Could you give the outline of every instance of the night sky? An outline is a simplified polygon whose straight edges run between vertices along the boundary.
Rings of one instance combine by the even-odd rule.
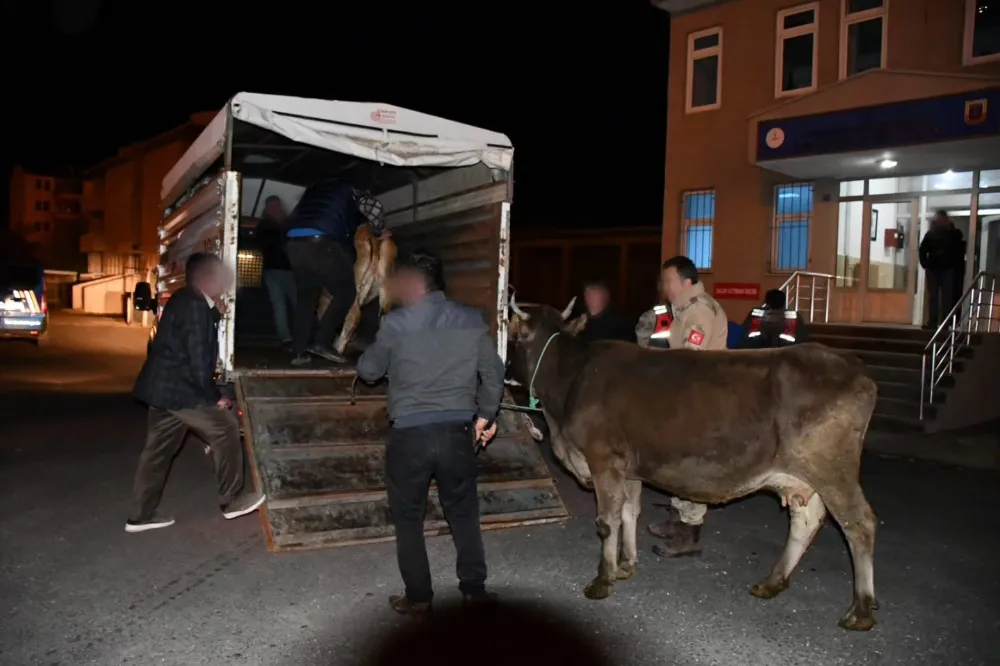
[[[221,108],[229,96],[241,90],[332,99],[386,102],[502,132],[511,137],[515,147],[515,224],[537,226],[641,226],[661,224],[669,18],[644,0],[621,0],[589,3],[322,1],[240,2],[209,0],[5,0],[2,18],[5,96],[15,124],[0,147],[4,182],[12,163],[43,172],[91,165],[114,154],[118,147],[182,124],[191,112]],[[2,211],[7,212],[5,185]]]

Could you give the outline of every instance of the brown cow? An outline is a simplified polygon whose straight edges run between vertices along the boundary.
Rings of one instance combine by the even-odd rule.
[[[392,272],[398,252],[396,243],[389,237],[375,238],[369,225],[363,224],[356,230],[354,241],[357,256],[355,262],[354,271],[356,290],[356,297],[346,317],[341,331],[334,344],[335,351],[342,355],[353,338],[361,317],[361,309],[378,296],[380,307],[380,318],[389,310],[390,302],[387,292],[388,279]],[[330,296],[324,291],[321,296],[317,316],[321,317],[329,304]]]
[[[623,342],[586,343],[572,337],[585,324],[585,317],[566,323],[573,305],[562,314],[548,306],[519,307],[511,298],[510,338],[514,344],[510,370],[515,380],[533,387],[549,426],[554,454],[581,483],[596,490],[598,534],[603,544],[597,577],[584,589],[587,598],[602,599],[610,595],[613,582],[633,576],[637,563],[636,529],[643,481],[686,500],[719,505],[761,490],[775,491],[790,510],[790,531],[783,554],[768,577],[750,589],[754,597],[772,598],[787,588],[789,577],[829,512],[842,528],[851,551],[854,569],[854,601],[839,625],[848,630],[869,630],[874,624],[873,553],[876,519],[858,483],[862,443],[876,401],[876,387],[858,360],[813,343],[778,350],[701,352],[647,349]],[[619,560],[619,527],[623,536]]]

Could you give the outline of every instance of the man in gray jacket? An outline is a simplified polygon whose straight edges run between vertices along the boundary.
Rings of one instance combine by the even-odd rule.
[[[396,534],[398,563],[405,586],[405,596],[390,597],[390,605],[398,613],[419,616],[429,612],[433,595],[431,575],[424,542],[424,521],[430,480],[436,480],[439,497],[456,546],[459,587],[466,603],[490,602],[495,598],[484,589],[487,572],[479,519],[475,441],[488,442],[496,433],[495,419],[502,399],[504,367],[480,311],[445,299],[441,262],[436,256],[417,251],[398,266],[391,287],[394,298],[404,306],[384,317],[374,343],[357,362],[358,377],[371,383],[389,375],[388,408],[391,428],[386,454],[387,497]]]

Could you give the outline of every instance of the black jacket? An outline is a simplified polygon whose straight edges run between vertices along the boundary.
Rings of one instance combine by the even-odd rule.
[[[218,347],[218,322],[222,319],[218,309],[209,306],[204,296],[190,287],[184,287],[173,294],[165,306],[146,360],[135,384],[133,396],[150,407],[173,410],[213,405],[222,397],[214,380]]]
[[[589,316],[585,327],[577,337],[588,342],[607,340],[618,340],[636,343],[636,335],[633,327],[617,312],[608,307],[598,316]]]
[[[956,270],[961,268],[964,263],[965,247],[965,242],[962,231],[952,225],[942,227],[935,227],[926,233],[920,245],[919,252],[920,267],[930,271]]]
[[[263,217],[257,227],[255,235],[256,243],[262,254],[263,270],[290,270],[291,266],[285,251],[286,235],[287,231],[281,223],[268,217]]]

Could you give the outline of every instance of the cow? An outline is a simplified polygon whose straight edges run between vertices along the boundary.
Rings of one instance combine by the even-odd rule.
[[[390,299],[387,293],[388,279],[392,273],[398,251],[396,243],[389,237],[376,238],[372,232],[370,225],[365,224],[358,227],[355,233],[354,241],[356,256],[354,268],[355,286],[355,299],[346,317],[342,328],[334,344],[334,350],[341,356],[353,338],[361,317],[361,308],[368,304],[378,296],[379,302],[379,317],[384,316],[390,307]],[[330,295],[324,291],[321,297],[318,310],[318,317],[322,317],[323,312],[329,304]]]
[[[511,296],[509,335],[512,355],[508,372],[538,400],[548,425],[554,455],[581,484],[596,491],[597,530],[602,546],[597,575],[584,590],[585,597],[602,600],[610,595],[614,582],[634,576],[637,562],[636,528],[643,482],[686,500],[707,504],[723,504],[762,490],[774,491],[790,511],[790,530],[784,552],[769,575],[749,591],[758,598],[771,599],[787,588],[790,576],[829,512],[846,535],[854,568],[854,601],[838,624],[848,630],[870,630],[874,625],[873,554],[876,520],[858,482],[862,444],[876,400],[876,386],[858,359],[811,342],[783,349],[752,351],[654,350],[623,342],[586,343],[573,337],[586,323],[586,314],[570,322],[573,303],[562,313],[544,304],[520,307]]]

